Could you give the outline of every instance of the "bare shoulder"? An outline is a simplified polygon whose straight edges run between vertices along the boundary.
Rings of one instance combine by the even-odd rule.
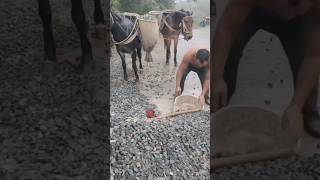
[[[189,64],[192,59],[193,53],[193,49],[189,49],[185,54],[182,60],[181,64],[186,64],[184,63]]]

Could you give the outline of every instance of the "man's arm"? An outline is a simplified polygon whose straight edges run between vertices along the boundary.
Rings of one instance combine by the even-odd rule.
[[[213,79],[219,79],[223,77],[224,68],[229,51],[236,34],[239,30],[241,26],[244,22],[251,10],[254,4],[254,0],[230,0],[230,2],[227,6],[218,24],[217,23],[217,28],[216,32],[214,36],[213,51],[214,53],[212,58],[213,60]]]
[[[184,57],[180,65],[179,66],[178,71],[177,69],[176,80],[176,88],[179,87],[180,87],[180,83],[183,75],[185,71],[188,66],[189,63],[185,57]]]
[[[283,125],[288,131],[290,136],[294,142],[300,139],[303,134],[303,119],[302,110],[304,105],[309,97],[311,92],[317,83],[318,81],[320,70],[320,27],[319,4],[313,7],[319,10],[313,10],[312,13],[314,29],[310,37],[310,42],[307,48],[307,52],[302,65],[299,71],[296,87],[295,93],[289,105],[285,111],[283,117]]]
[[[205,78],[205,80],[203,86],[202,92],[200,96],[205,96],[209,89],[210,85],[210,67]]]
[[[311,41],[307,50],[307,52],[303,63],[300,69],[297,81],[296,90],[293,98],[291,104],[293,104],[301,108],[303,107],[313,88],[314,88],[318,81],[320,70],[320,26],[319,21],[316,25],[316,28],[312,35],[310,39]]]

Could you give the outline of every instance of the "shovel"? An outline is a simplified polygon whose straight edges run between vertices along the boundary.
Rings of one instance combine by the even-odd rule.
[[[168,113],[160,115],[156,117],[152,118],[153,120],[154,118],[158,119],[170,117],[172,117],[183,114],[190,113],[198,112],[204,110],[204,106],[201,106],[199,102],[198,101],[198,97],[197,97],[190,95],[183,95],[176,97],[174,103],[173,112]]]

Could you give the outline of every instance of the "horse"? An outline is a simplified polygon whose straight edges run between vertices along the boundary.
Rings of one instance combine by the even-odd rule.
[[[192,39],[193,34],[192,31],[193,22],[192,13],[188,11],[181,9],[182,10],[174,11],[170,11],[164,12],[163,11],[159,29],[164,39],[164,45],[166,49],[166,63],[168,66],[170,57],[171,51],[170,53],[171,40],[175,41],[174,42],[174,63],[176,67],[177,65],[177,61],[176,57],[177,51],[178,40],[180,33],[182,33],[184,37],[184,39],[188,41],[188,40]]]
[[[114,43],[116,47],[116,49],[122,61],[122,65],[124,74],[124,78],[127,82],[128,76],[126,70],[125,54],[131,54],[132,62],[132,67],[134,71],[136,80],[135,81],[139,81],[139,77],[136,63],[137,57],[139,58],[140,68],[141,70],[142,68],[141,57],[142,41],[140,33],[137,28],[139,28],[138,27],[137,23],[134,23],[134,19],[126,17],[127,16],[117,14],[114,10],[111,10],[110,14],[111,26],[111,32]]]
[[[88,25],[85,16],[83,7],[82,0],[71,0],[71,14],[72,20],[76,27],[80,38],[82,55],[79,67],[81,73],[86,65],[90,65],[92,69],[95,69],[95,62],[92,55],[92,48],[89,40],[86,33],[88,30]],[[45,58],[47,63],[44,63],[44,69],[52,68],[53,67],[49,64],[56,63],[56,45],[53,34],[52,25],[52,15],[51,6],[48,0],[38,0],[38,10],[43,26],[44,47],[45,53]],[[94,20],[97,25],[104,25],[104,17],[102,9],[100,0],[94,0]]]

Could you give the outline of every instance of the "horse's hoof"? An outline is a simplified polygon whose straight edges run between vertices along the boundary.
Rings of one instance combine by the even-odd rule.
[[[175,67],[177,67],[177,62],[174,63]]]
[[[137,83],[140,81],[139,78],[136,78],[135,81]]]
[[[52,61],[47,60],[43,62],[42,67],[42,71],[43,75],[48,76],[46,77],[50,77],[54,75],[57,67],[56,68],[57,64],[56,63]]]
[[[166,62],[166,65],[169,65],[169,62]]]

